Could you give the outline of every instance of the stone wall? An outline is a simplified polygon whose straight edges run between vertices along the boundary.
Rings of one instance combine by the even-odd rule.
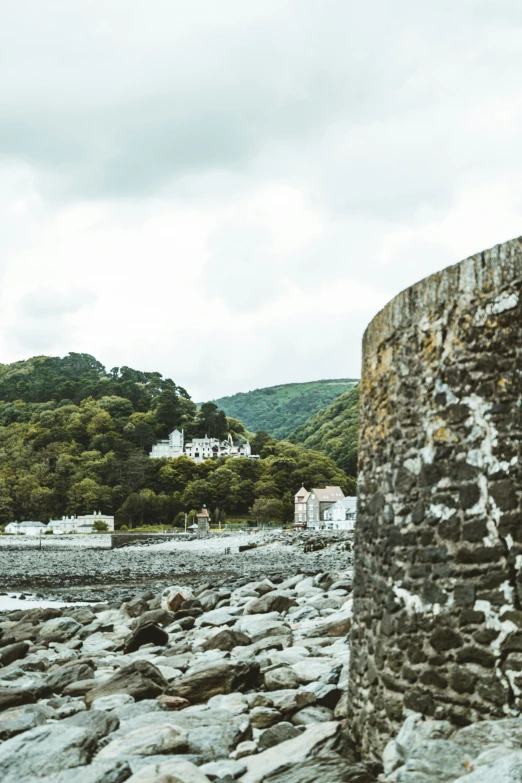
[[[364,754],[378,756],[388,739],[397,732],[407,708],[463,725],[484,718],[519,714],[522,705],[522,238],[475,256],[426,279],[397,296],[371,321],[363,340],[358,518],[355,541],[354,622],[351,640],[349,728]]]
[[[168,541],[176,540],[175,534],[137,533],[116,533],[111,536],[111,549],[119,548],[131,545],[142,544],[147,544],[162,543]]]

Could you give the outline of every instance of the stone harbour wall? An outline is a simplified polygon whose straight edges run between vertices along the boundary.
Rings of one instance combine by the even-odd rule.
[[[521,714],[522,708],[522,241],[522,237],[481,253],[424,280],[397,296],[373,319],[364,336],[360,436],[358,521],[355,538],[354,623],[351,635],[349,729],[364,755],[378,757],[387,741],[396,734],[408,709],[462,726],[477,720]]]

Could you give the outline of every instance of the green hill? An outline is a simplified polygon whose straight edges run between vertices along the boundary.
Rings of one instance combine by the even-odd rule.
[[[274,386],[220,398],[213,401],[218,407],[224,410],[227,416],[240,419],[249,431],[264,430],[274,437],[284,439],[321,410],[325,408],[342,394],[352,388],[358,381],[353,379],[334,379]]]
[[[358,429],[359,421],[359,385],[340,396],[324,410],[320,411],[308,421],[299,427],[287,438],[292,442],[320,452],[330,457],[350,476],[356,476],[357,463]]]
[[[16,520],[32,519],[44,521],[70,514],[92,513],[95,508],[116,515],[117,522],[128,524],[169,524],[205,504],[216,518],[217,512],[247,515],[256,504],[276,521],[292,519],[294,493],[302,483],[312,486],[338,484],[347,492],[354,483],[329,457],[296,444],[275,441],[264,432],[250,438],[253,451],[260,459],[215,459],[196,464],[185,456],[174,459],[149,459],[148,454],[152,444],[176,427],[184,429],[186,439],[205,435],[224,438],[228,432],[238,439],[247,435],[241,421],[229,418],[211,402],[198,409],[185,390],[157,372],[144,372],[127,367],[107,369],[91,355],[74,353],[62,358],[41,356],[0,367],[0,525]]]

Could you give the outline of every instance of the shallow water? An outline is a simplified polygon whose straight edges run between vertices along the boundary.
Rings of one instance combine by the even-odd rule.
[[[0,612],[7,611],[30,609],[37,608],[61,608],[65,606],[75,606],[86,605],[86,602],[64,602],[53,600],[39,599],[34,596],[28,595],[26,599],[21,599],[19,594],[14,593],[7,595],[0,595]]]

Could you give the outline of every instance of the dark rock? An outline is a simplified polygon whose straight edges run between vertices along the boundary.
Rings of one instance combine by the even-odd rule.
[[[204,651],[215,649],[217,650],[228,651],[232,650],[235,646],[248,645],[251,643],[251,639],[246,634],[226,628],[224,628],[214,635],[210,637],[201,645],[201,649]]]
[[[278,723],[264,731],[259,738],[259,750],[260,752],[280,743],[298,736],[301,734],[300,730],[288,722],[282,722]]]
[[[24,658],[30,646],[25,642],[17,642],[0,648],[0,666],[7,666],[17,660]]]
[[[30,689],[0,688],[0,711],[13,707],[17,707],[22,705],[34,703],[36,699],[35,693]]]
[[[169,640],[169,634],[159,626],[154,623],[148,623],[146,624],[140,624],[137,629],[133,632],[131,636],[126,642],[124,650],[125,654],[134,652],[146,644],[152,644],[156,646],[165,646]]]

